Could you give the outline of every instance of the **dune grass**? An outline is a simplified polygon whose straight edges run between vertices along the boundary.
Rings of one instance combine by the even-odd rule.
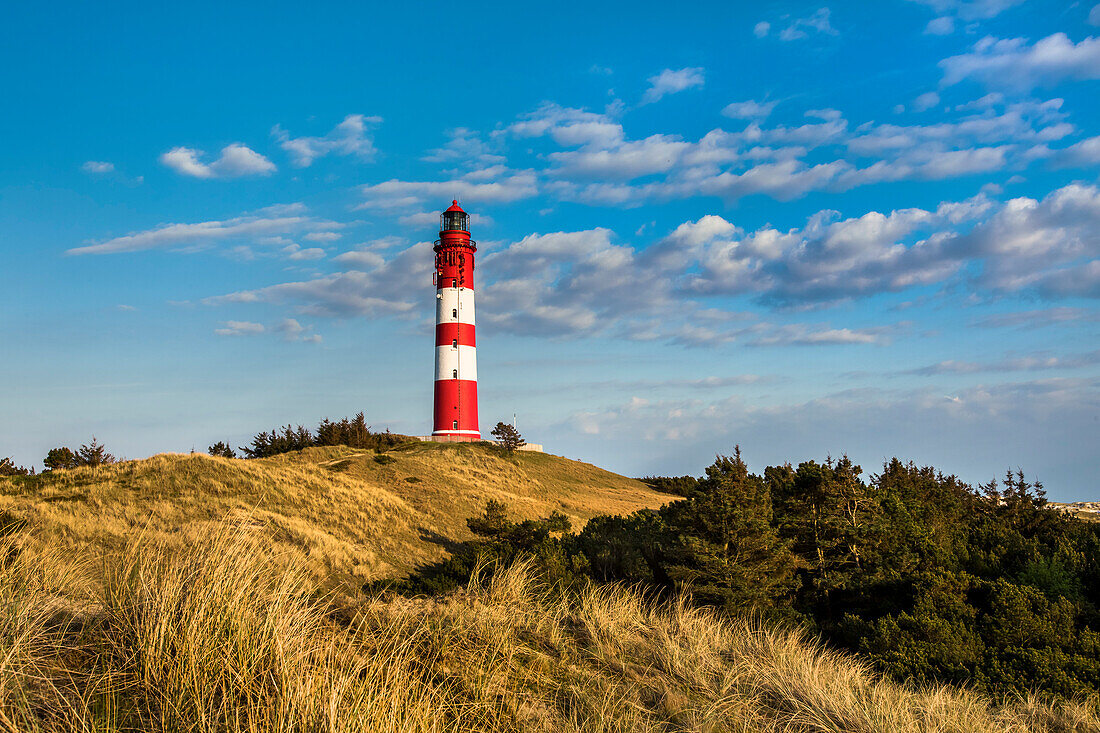
[[[1035,698],[995,702],[947,687],[916,689],[882,680],[853,658],[823,649],[797,632],[768,628],[752,618],[727,620],[679,601],[660,602],[626,587],[594,586],[572,596],[542,588],[522,565],[485,577],[476,573],[467,588],[440,598],[364,597],[350,602],[317,590],[312,573],[271,552],[269,538],[243,523],[218,523],[206,542],[173,549],[138,541],[123,550],[121,562],[100,568],[71,566],[58,555],[4,546],[0,571],[0,731],[455,731],[769,731],[793,733],[827,731],[1100,731],[1096,701],[1053,704]]]
[[[153,544],[177,548],[203,541],[223,516],[269,528],[273,547],[325,582],[353,593],[366,581],[403,574],[420,564],[441,560],[455,543],[471,538],[464,519],[479,513],[489,498],[503,501],[521,519],[545,516],[556,510],[571,516],[578,526],[599,513],[623,514],[669,501],[639,482],[578,462],[547,454],[518,453],[510,457],[486,445],[413,443],[383,454],[340,447],[318,448],[256,460],[232,460],[204,455],[165,454],[119,464],[0,479],[0,536],[17,531],[45,547],[69,548],[74,554],[102,561],[115,557],[138,534]]]

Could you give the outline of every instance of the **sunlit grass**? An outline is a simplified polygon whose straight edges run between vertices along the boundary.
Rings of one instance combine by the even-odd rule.
[[[317,590],[311,574],[271,552],[265,533],[231,521],[217,525],[204,542],[170,550],[139,541],[124,549],[121,562],[101,568],[75,567],[55,553],[22,551],[8,541],[0,571],[0,730],[9,731],[675,731],[899,731],[1100,731],[1096,701],[1057,704],[1035,698],[996,702],[951,687],[913,688],[881,679],[854,658],[826,650],[795,631],[772,629],[751,618],[728,620],[680,601],[663,602],[627,588],[595,585],[573,595],[541,588],[524,565],[474,578],[466,589],[439,598],[365,597],[349,602]]]

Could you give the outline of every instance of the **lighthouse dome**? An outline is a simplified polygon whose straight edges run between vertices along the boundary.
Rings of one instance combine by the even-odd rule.
[[[469,215],[457,204],[457,200],[453,200],[451,205],[441,216],[441,231],[456,230],[465,231],[469,231],[468,223]]]

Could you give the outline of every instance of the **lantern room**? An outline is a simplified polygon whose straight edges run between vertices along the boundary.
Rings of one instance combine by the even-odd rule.
[[[440,231],[469,231],[469,215],[457,204],[457,200],[453,200],[451,206],[445,211],[441,215]]]

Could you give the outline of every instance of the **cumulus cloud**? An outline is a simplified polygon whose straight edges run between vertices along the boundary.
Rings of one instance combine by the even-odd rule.
[[[1100,187],[1080,184],[1071,184],[1051,192],[1041,200],[1022,197],[1008,201],[987,221],[945,244],[945,251],[954,257],[983,260],[984,266],[976,281],[978,285],[996,291],[1014,291],[1033,289],[1048,297],[1063,297],[1067,296],[1100,297],[1100,203]]]
[[[869,122],[853,128],[839,111],[831,109],[807,110],[805,124],[765,126],[761,117],[752,118],[746,128],[734,133],[716,127],[695,141],[660,133],[632,140],[614,115],[546,104],[498,132],[499,136],[544,137],[563,148],[543,155],[551,164],[541,172],[551,179],[541,185],[541,191],[563,200],[595,205],[632,207],[655,201],[713,195],[729,203],[756,193],[787,201],[814,191],[842,191],[886,181],[941,180],[1026,166],[1037,161],[1086,161],[1092,152],[1086,140],[1066,153],[1061,141],[1076,133],[1058,99],[1005,102],[1004,97],[989,95],[955,110],[962,113],[950,121],[907,126]],[[745,117],[767,114],[772,103],[749,101],[728,106],[725,113]],[[938,95],[934,91],[920,96],[916,109],[937,103]],[[638,178],[650,178],[642,184],[631,183]]]
[[[282,334],[284,340],[289,342],[322,343],[322,338],[319,334],[313,333],[313,325],[304,326],[296,319],[288,318],[283,320],[275,327],[275,331]]]
[[[704,69],[700,67],[692,67],[677,70],[665,69],[659,74],[647,79],[650,85],[643,96],[642,103],[646,104],[655,102],[667,95],[704,85]]]
[[[763,38],[767,36],[772,25],[766,21],[761,21],[756,23],[753,29],[753,34],[758,38]]]
[[[324,136],[314,137],[308,136],[294,137],[278,124],[272,130],[272,136],[284,151],[291,155],[293,163],[298,167],[309,167],[316,159],[332,154],[357,157],[366,161],[372,161],[377,153],[371,134],[372,130],[382,122],[382,117],[351,114]]]
[[[223,336],[241,336],[262,334],[266,330],[263,324],[245,321],[231,321],[223,321],[223,327],[214,330],[216,335]]]
[[[70,249],[66,253],[71,255],[90,254],[108,254],[164,248],[201,248],[228,242],[254,241],[303,231],[328,230],[342,226],[334,222],[316,219],[305,214],[305,208],[299,205],[270,207],[257,212],[226,220],[216,220],[189,224],[173,223],[111,239]]]
[[[296,261],[302,261],[322,259],[326,256],[325,250],[318,248],[304,248],[293,242],[280,250],[289,260]]]
[[[989,87],[1025,90],[1038,86],[1049,86],[1067,80],[1100,80],[1100,38],[1088,37],[1075,44],[1065,33],[1057,32],[1030,45],[1025,38],[1008,39],[984,38],[974,45],[969,52],[945,59],[939,63],[944,73],[942,82],[946,87],[970,78]]]
[[[240,143],[233,143],[223,148],[219,157],[212,162],[206,163],[201,160],[206,156],[203,151],[185,147],[176,147],[162,154],[159,159],[162,164],[180,174],[202,179],[233,178],[255,175],[270,175],[277,170],[275,165],[265,157]]]
[[[105,174],[114,172],[115,168],[114,164],[110,162],[88,160],[81,166],[81,170],[86,173],[93,174]]]

